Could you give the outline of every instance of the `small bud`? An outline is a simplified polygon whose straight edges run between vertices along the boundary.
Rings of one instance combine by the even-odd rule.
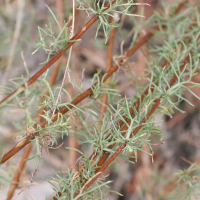
[[[131,146],[127,145],[127,148],[130,153],[134,152],[133,151],[133,148]]]

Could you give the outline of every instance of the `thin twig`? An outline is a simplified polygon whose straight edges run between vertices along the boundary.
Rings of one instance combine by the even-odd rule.
[[[100,173],[92,179],[84,188],[83,192],[93,183],[97,180],[97,179],[102,173],[112,162],[122,151],[126,146],[126,143],[123,143],[108,160],[108,161],[102,163],[105,163],[104,165],[102,164],[102,167],[97,169],[95,173]],[[150,110],[146,116],[140,123],[140,127],[139,125],[132,133],[130,137],[131,138],[132,136],[137,134],[143,126],[143,125],[152,115],[158,107],[160,105],[163,95],[161,95],[155,102],[155,103]],[[174,76],[171,81],[170,80],[169,86],[166,87],[165,91],[172,87],[177,79],[177,74],[178,76],[179,74],[178,70],[176,75],[174,75]],[[185,66],[188,62],[190,58],[189,54],[180,68],[180,71],[181,73]],[[78,193],[76,194],[75,194],[74,198],[78,196],[80,194]],[[122,135],[123,135],[127,134],[123,132]],[[103,155],[100,159],[100,161],[103,157],[104,159]]]
[[[149,38],[153,36],[153,33],[149,32],[148,36],[147,37],[143,37],[138,43],[137,42],[135,46],[126,53],[126,57],[127,55],[128,57],[140,47],[140,45],[144,44]],[[138,108],[141,101],[147,93],[148,94],[149,89],[147,88],[140,99],[138,99],[138,100],[135,104],[135,106],[138,106]],[[103,156],[101,158],[105,157],[107,158],[101,160],[104,160],[101,165],[99,162],[97,165],[100,166],[102,166],[103,164],[107,159],[110,154],[108,152],[104,152]],[[178,7],[177,12],[178,12],[183,5],[184,4],[180,4]],[[156,108],[154,107],[156,106],[154,106],[149,113],[154,112]],[[98,175],[93,182],[92,181],[90,185],[89,186],[89,182],[87,186],[88,188],[96,179],[100,175]],[[95,157],[93,156],[95,152],[90,156],[90,160],[93,157],[95,161]],[[120,148],[117,151],[121,148],[123,149],[125,144],[122,144]],[[168,65],[168,61],[167,60],[163,66]],[[118,155],[120,153],[114,152],[116,153],[112,158]],[[122,121],[121,121],[120,125],[122,128],[122,126],[124,122]],[[133,113],[133,109],[129,109],[131,110],[129,111]],[[62,193],[58,192],[58,195],[61,196],[61,194]],[[56,200],[58,199],[54,196],[53,199]],[[157,106],[160,104],[156,103],[155,105]],[[160,99],[158,99],[157,102],[160,102]],[[107,161],[107,164],[109,165],[109,161]],[[157,30],[159,27],[154,28]],[[98,171],[100,170],[96,171],[96,173],[100,172]],[[105,169],[101,168],[103,172],[103,170]],[[124,129],[126,128],[124,125]],[[74,195],[76,196],[79,194]],[[106,166],[106,165],[103,166],[107,167]],[[145,122],[140,122],[143,123]],[[84,167],[83,165],[82,167]]]
[[[17,187],[19,182],[20,176],[25,166],[26,161],[24,160],[27,159],[31,151],[32,147],[31,143],[30,145],[29,143],[25,149],[24,153],[22,157],[18,168],[15,173],[15,175],[12,182],[8,192],[7,200],[10,200],[12,197],[16,188]]]
[[[12,197],[16,188],[18,185],[21,174],[25,166],[26,162],[25,160],[27,159],[30,153],[32,148],[32,144],[30,142],[25,149],[24,154],[23,152],[22,158],[20,162],[19,166],[16,172],[11,185],[8,192],[7,200],[10,200]],[[56,78],[58,74],[62,59],[61,61],[62,56],[57,62],[50,77],[49,82],[50,87],[53,86],[56,80]],[[41,123],[43,118],[42,118],[41,114],[42,115],[45,109],[43,106],[39,111],[38,114],[38,123]],[[63,17],[61,20],[60,18],[60,23],[63,28],[64,22]],[[22,58],[24,61],[25,68],[27,67],[26,64],[25,60],[22,53]],[[47,91],[46,93],[47,97],[49,95]],[[41,101],[45,100],[44,99],[43,97]]]
[[[107,57],[106,70],[107,71],[111,68],[112,64],[112,59],[113,49],[115,37],[116,32],[116,28],[112,28],[110,32],[110,34],[108,42],[108,53]],[[98,116],[102,119],[103,119],[105,111],[106,111],[106,107],[108,95],[107,93],[104,93],[102,97],[102,102],[100,116]],[[113,17],[110,17],[110,22],[111,24],[114,20]],[[102,120],[99,124],[100,127],[102,124]],[[108,79],[107,82],[109,81]]]
[[[63,50],[54,55],[50,61],[44,65],[42,69],[41,69],[33,76],[28,80],[26,84],[29,86],[30,85],[50,67],[54,62],[60,58],[69,47],[75,43],[76,42],[69,42],[66,48]],[[159,29],[161,27],[157,26],[152,30],[153,31],[148,32],[148,34],[139,40],[134,46],[131,51],[128,52],[126,56],[129,57],[141,46],[145,43],[154,35],[154,31]],[[90,27],[90,26],[96,22],[99,18],[97,15],[94,15],[89,21],[72,39],[72,40],[76,40],[80,38]],[[20,93],[24,90],[21,89],[26,86],[25,85],[24,83],[20,88],[17,89],[1,101],[0,102],[0,107],[3,106],[2,104],[12,100],[14,94]],[[185,4],[188,0],[186,0],[178,6],[175,13],[177,14]],[[104,6],[108,9],[110,4],[108,3]],[[115,3],[116,0],[112,2],[113,3]]]
[[[79,103],[84,99],[92,94],[93,92],[92,88],[97,84],[96,82],[93,86],[81,94],[71,102],[71,104],[67,107],[65,107],[61,108],[59,112],[52,118],[52,122],[55,122],[58,118],[59,113],[64,114],[74,107],[73,106],[73,105],[77,105]],[[5,162],[9,159],[14,155],[28,144],[32,140],[36,137],[35,136],[34,134],[31,134],[14,146],[16,147],[14,147],[2,157],[0,164]],[[153,36],[153,32],[152,31],[147,34],[147,35],[140,39],[140,41],[135,44],[126,54],[125,56],[128,57],[130,57],[136,50]],[[104,81],[106,81],[118,68],[117,64],[116,66],[115,64],[106,74],[106,75],[103,80]],[[40,126],[43,128],[49,123],[46,121]],[[153,30],[157,30],[159,28],[157,27]],[[180,4],[179,7],[183,6],[184,5]],[[102,82],[102,79],[99,80]],[[59,54],[59,53],[55,55],[55,56]],[[73,43],[72,41],[70,44]],[[90,23],[92,23],[91,20]],[[123,124],[123,122],[120,123]],[[53,58],[50,60],[51,61]],[[93,20],[95,20],[94,18]],[[147,36],[148,34],[148,38]],[[54,59],[56,59],[55,57]]]
[[[69,82],[73,85],[72,81],[71,80],[70,75],[69,71],[70,73],[69,67],[71,56],[72,51],[72,47],[71,45],[69,52],[67,63],[66,68],[65,70],[63,79],[61,85],[58,95],[56,102],[54,106],[54,109],[52,115],[52,117],[55,113],[58,102],[61,97],[61,93],[66,77],[67,73],[68,74],[68,78]],[[73,38],[74,34],[75,17],[75,0],[73,0],[73,16],[72,20],[71,33],[71,38]]]
[[[59,114],[61,113],[62,115],[69,111],[69,110],[73,108],[73,106],[78,104],[79,103],[84,99],[89,96],[93,94],[93,89],[97,83],[95,83],[95,84],[90,87],[92,88],[90,88],[81,94],[71,102],[71,104],[66,107],[61,108],[59,112],[55,115],[53,116],[52,121],[53,122],[55,122],[58,118]],[[1,163],[3,163],[7,161],[9,159],[24,147],[32,140],[35,138],[35,135],[33,134],[28,135],[28,136],[18,143],[17,143],[15,147],[14,147],[8,152],[4,155],[1,161]],[[113,65],[109,71],[108,71],[104,77],[103,82],[104,82],[118,69],[118,65]],[[49,123],[46,121],[40,126],[43,128]],[[130,53],[129,52],[133,50],[131,48],[127,53],[126,55],[130,55]],[[102,82],[102,78],[101,77],[100,82]],[[133,49],[135,47],[134,45]],[[37,134],[36,132],[35,134]]]
[[[108,152],[104,152],[104,153],[100,159],[99,160],[97,164],[97,166],[102,166],[105,162],[109,156],[111,154]],[[188,55],[184,62],[182,66],[180,67],[180,71],[182,71],[184,67],[187,63],[189,61],[189,57]],[[145,120],[145,117],[140,124],[142,124],[146,122],[146,121],[147,118],[147,121],[152,114],[150,110]],[[175,74],[171,81],[169,85],[170,85],[170,87],[174,84],[177,79],[177,77]],[[122,129],[121,131],[123,136],[127,133],[123,132],[128,129],[128,127],[126,124]],[[138,126],[133,132],[133,136],[134,135],[142,128],[142,125]],[[162,95],[158,100],[157,98],[155,105],[158,104],[160,104],[160,100],[162,99]],[[136,102],[135,106],[139,106],[139,102],[141,102],[141,99],[138,99],[140,100]],[[111,145],[107,148],[110,149],[114,148],[115,145]],[[132,109],[131,107],[130,112],[132,115],[131,110],[133,110],[133,107]],[[167,86],[166,91],[170,88],[168,87]],[[130,121],[128,123],[130,126]],[[98,169],[95,171],[98,172]],[[142,95],[143,97],[144,99],[144,95]],[[138,108],[139,107],[135,108],[138,109]],[[157,108],[156,106],[155,110]],[[147,91],[146,89],[145,92]],[[179,74],[178,72],[177,74]],[[149,114],[150,112],[151,114]]]
[[[66,50],[70,48],[75,42],[77,40],[99,19],[99,15],[94,15],[82,28],[71,40],[76,40],[74,41],[69,41],[66,48],[60,51],[53,56],[41,69],[26,82],[27,83],[20,86],[22,87],[20,87],[14,91],[0,102],[0,107],[4,105],[6,103],[10,101],[14,98],[14,95],[16,95],[22,92],[23,92],[23,87],[24,89],[26,85],[30,86],[32,83],[36,81],[38,77],[39,77],[54,63],[66,52]],[[102,12],[106,11],[110,7],[110,3],[109,2],[104,6],[106,7]],[[116,0],[113,0],[112,3],[112,4],[115,3]]]

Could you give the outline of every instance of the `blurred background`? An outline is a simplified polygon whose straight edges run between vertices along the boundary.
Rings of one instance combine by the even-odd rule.
[[[200,106],[200,101],[188,92],[184,92],[184,97],[190,101],[194,106],[189,105],[185,102],[181,102],[179,106],[186,113],[175,112],[172,118],[165,116],[156,116],[156,120],[160,121],[159,126],[163,132],[163,136],[162,145],[159,137],[152,138],[154,156],[152,162],[152,157],[142,152],[138,152],[138,161],[133,165],[119,158],[120,165],[115,163],[104,173],[109,175],[108,180],[114,180],[110,185],[111,189],[124,195],[122,196],[111,193],[107,198],[111,200],[133,200],[171,199],[167,194],[159,198],[160,192],[170,186],[170,182],[174,180],[174,174],[179,169],[185,169],[200,158],[199,148],[200,138],[200,114],[199,110]],[[0,80],[1,86],[6,86],[6,83],[11,82],[13,78],[17,77],[26,76],[26,70],[25,63],[31,75],[35,74],[43,65],[40,65],[47,59],[47,55],[41,47],[35,54],[31,54],[36,50],[36,42],[39,38],[38,30],[38,26],[45,28],[52,16],[46,6],[47,4],[59,19],[62,27],[72,12],[72,1],[66,0],[0,0]],[[41,161],[39,167],[38,171],[34,177],[32,185],[22,192],[17,199],[21,200],[34,199],[40,200],[52,198],[54,192],[50,184],[43,178],[49,176],[54,176],[52,169],[58,172],[61,165],[64,173],[70,168],[77,169],[77,160],[81,155],[73,151],[68,150],[64,147],[72,147],[86,151],[90,156],[92,152],[92,148],[84,145],[80,147],[77,141],[82,139],[78,133],[76,136],[76,126],[72,122],[71,129],[71,136],[64,136],[64,143],[59,149],[49,149],[49,156],[48,151],[44,150],[43,155],[49,161]],[[79,85],[82,85],[82,92],[90,87],[92,76],[101,69],[101,73],[105,73],[108,50],[108,44],[105,44],[105,40],[102,29],[98,32],[97,39],[95,39],[97,24],[95,24],[81,37],[81,41],[76,43],[73,47],[70,65],[70,75],[72,80]],[[151,17],[154,12],[163,13],[170,13],[171,4],[177,6],[183,1],[161,0],[138,0],[137,3],[148,3],[152,6],[137,6],[132,9],[134,13],[144,15],[145,18],[138,17],[133,20],[128,17],[122,17],[120,20],[120,28],[115,30],[115,39],[113,51],[113,61],[127,51],[133,39],[136,24],[142,24]],[[135,78],[131,80],[127,79],[125,71],[121,71],[117,73],[118,81],[116,87],[122,96],[131,97],[136,94],[136,89],[135,85],[136,81],[142,85],[146,85],[145,76],[146,62],[150,56],[148,50],[148,46],[161,45],[164,39],[157,35],[152,38],[131,56],[130,61],[131,74]],[[24,110],[17,107],[9,108],[9,106],[0,118],[4,123],[0,124],[0,153],[10,150],[22,138],[12,139],[22,134],[20,130],[16,129],[16,125],[26,113]],[[0,167],[0,177],[5,179],[0,180],[1,185],[0,194],[0,199],[6,199],[10,184],[21,159],[24,149],[11,159]],[[32,173],[34,172],[37,160],[34,159],[27,162],[19,181],[17,189],[15,191],[13,198],[28,184]],[[88,14],[84,11],[76,10],[75,25],[75,34],[89,19]],[[65,54],[59,62],[59,71],[55,83],[55,87],[60,86],[67,61],[67,57]],[[66,81],[64,86],[71,96],[75,96],[80,93],[76,87],[72,87],[71,83]],[[151,23],[140,30],[136,41],[147,34],[152,28]],[[188,6],[195,6],[199,1],[192,0],[188,1]],[[37,147],[33,146],[29,157],[35,156]],[[192,89],[195,94],[200,96],[200,89],[196,87]],[[196,82],[200,82],[200,76],[198,73],[192,80]],[[50,75],[58,63],[49,68]],[[56,24],[52,24],[56,33],[58,28]],[[5,93],[1,92],[1,99],[5,98]],[[62,144],[62,139],[58,137],[58,144]],[[90,99],[85,99],[82,104],[87,103]],[[69,100],[67,96],[62,96],[63,99]],[[183,8],[180,12],[185,12]],[[27,124],[22,124],[25,128]]]

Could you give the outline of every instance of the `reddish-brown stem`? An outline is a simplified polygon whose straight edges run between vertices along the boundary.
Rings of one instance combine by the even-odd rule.
[[[104,153],[100,159],[99,160],[97,164],[97,166],[102,166],[105,162],[109,156],[111,154],[108,152],[104,152]],[[146,119],[144,118],[141,123],[141,126],[139,126],[133,131],[133,135],[134,135],[142,128],[142,124],[146,122],[144,121],[149,118],[153,113],[155,110],[151,109],[149,113],[148,114]],[[180,67],[180,71],[182,71],[185,65],[189,60],[189,56],[188,55],[184,62],[182,66]],[[177,77],[175,74],[174,76],[169,85],[170,85],[170,87],[174,84],[177,79]],[[155,105],[152,107],[153,109],[156,104],[158,106],[160,103],[160,99],[161,101],[162,96],[158,99],[157,98]],[[123,131],[122,136],[123,135],[125,135],[125,132],[124,131],[127,130],[128,126],[126,124],[121,131]],[[138,111],[139,103],[141,101],[140,99],[133,105],[138,107],[136,108]],[[113,145],[112,145],[107,148],[111,149],[115,146]],[[145,93],[149,94],[148,93],[148,87],[145,91]],[[167,86],[166,91],[169,89]],[[144,98],[144,94],[141,96],[143,96],[142,99]],[[98,172],[98,169],[95,171]],[[132,110],[133,112],[133,108],[131,108]],[[95,153],[91,154],[94,155],[94,154]],[[157,108],[156,106],[155,109]]]
[[[92,185],[98,178],[102,173],[112,162],[119,154],[126,146],[125,142],[124,144],[122,144],[110,158],[105,164],[98,172],[99,174],[97,175],[90,181],[85,185],[83,191],[82,189],[82,193],[84,193],[86,189]],[[80,193],[78,193],[74,195],[74,198],[78,196]]]
[[[21,141],[16,144],[18,145],[14,145],[16,146],[10,150],[10,151],[5,154],[1,160],[0,164],[4,163],[5,162],[14,155],[28,144],[29,144],[32,139],[34,139],[34,135],[30,135],[28,136]]]
[[[150,90],[152,94],[154,91],[154,87],[150,89],[149,88],[148,86],[147,88],[138,100],[134,103],[133,107],[129,109],[129,111],[132,116],[134,112],[134,108],[138,111],[140,103],[141,102],[142,102],[144,98],[149,92]],[[102,166],[105,161],[106,161],[110,154],[109,152],[104,152],[104,154],[103,154],[101,159],[98,161],[97,166]],[[125,122],[121,120],[119,123],[120,128],[122,128],[121,130],[122,132],[128,129],[127,125],[126,124],[123,128],[124,123]],[[170,62],[166,60],[163,66],[162,67],[162,68],[166,67],[169,63]],[[111,149],[115,146],[113,145],[112,145],[107,148],[110,149]],[[93,152],[93,153],[90,157],[90,159],[94,156],[95,152]],[[154,79],[153,82],[155,82],[155,86],[156,85],[158,85],[158,83],[157,81],[156,83]],[[124,117],[124,120],[127,121],[128,121],[127,117]],[[196,25],[194,24],[192,24],[190,28],[191,28]],[[110,137],[110,133],[109,135],[105,138],[109,138]],[[176,81],[174,76],[174,80],[173,78],[172,81]],[[122,133],[123,136],[126,133]],[[176,50],[177,49],[173,50],[176,51]],[[189,59],[189,58],[190,57],[186,58]],[[172,60],[171,57],[170,60]],[[129,121],[128,124],[130,123]],[[98,171],[97,169],[96,171]]]
[[[7,200],[10,200],[12,197],[17,186],[19,182],[20,176],[24,168],[26,162],[25,159],[27,159],[29,155],[30,151],[31,153],[32,145],[30,144],[29,143],[25,149],[24,153],[21,159],[20,164],[18,167],[17,172],[16,170],[15,175],[14,177],[11,185],[8,192]]]
[[[152,94],[154,92],[154,88],[153,86],[150,90],[148,86],[147,88],[138,100],[137,100],[129,111],[132,116],[134,112],[134,108],[138,111],[140,103],[141,102],[142,102],[145,96],[148,95],[149,91],[151,91]],[[106,161],[110,154],[111,153],[105,152],[104,153],[102,157],[103,158],[99,160],[97,164],[97,166],[102,166],[105,161]],[[122,119],[119,123],[119,125],[121,129],[122,132],[126,130],[127,130],[128,126],[127,125],[123,126],[124,125],[124,121]],[[170,62],[166,61],[163,66],[163,68],[169,64],[169,63]],[[127,123],[129,124],[130,122],[127,117],[124,117],[124,120],[129,122]],[[107,148],[110,149],[111,149],[115,146],[113,145],[111,145]],[[95,154],[95,152],[93,152],[94,153],[90,156],[90,160]],[[109,135],[105,138],[109,138],[110,137],[110,133]],[[155,83],[156,86],[159,83]],[[121,134],[123,135],[126,133]]]
[[[108,53],[107,57],[106,70],[107,71],[111,68],[112,64],[112,57],[114,42],[116,32],[116,28],[113,28],[110,32],[110,34],[108,44]],[[105,111],[106,111],[107,98],[107,96],[108,98],[107,93],[104,93],[102,97],[102,99],[101,112],[99,117],[102,119],[103,119]],[[114,20],[113,17],[111,17],[111,24]],[[100,127],[102,124],[102,120],[99,124]]]
[[[29,143],[25,149],[25,151],[24,152],[18,168],[16,172],[11,185],[8,192],[7,200],[9,200],[11,199],[18,184],[21,173],[23,170],[25,166],[26,161],[24,160],[27,159],[31,151],[32,147],[33,146]],[[59,58],[58,62],[55,67],[53,71],[49,81],[49,85],[52,86],[55,82],[58,72],[59,67],[61,63],[61,61]],[[39,109],[38,122],[39,124],[42,120],[42,117],[39,115],[44,113],[43,112],[44,108]]]
[[[102,173],[112,162],[121,152],[126,146],[126,143],[122,144],[121,145],[116,151],[108,160],[109,161],[103,162],[105,163],[102,167],[97,170],[96,169],[96,173],[100,173],[96,176],[90,181],[89,182],[84,188],[83,192],[93,183],[97,180],[97,179]],[[140,124],[145,123],[145,121],[149,119],[150,117],[154,112],[159,105],[161,100],[160,98],[158,99],[157,99],[154,105],[151,109],[146,117],[146,118],[143,119]],[[136,129],[134,130],[133,134],[135,135],[142,127],[142,125],[140,126]],[[78,192],[74,197],[74,198],[80,194]]]
[[[23,148],[32,140],[36,137],[35,136],[34,134],[31,134],[17,144],[15,147],[5,154],[1,160],[0,164],[4,163],[5,162]],[[44,72],[57,60],[61,57],[64,53],[74,42],[69,42],[66,48],[55,55],[52,58],[48,63],[44,65],[42,69],[40,70],[32,77],[27,81],[27,85],[29,85],[31,84]],[[99,17],[97,16],[99,15],[94,15],[90,20],[71,40],[76,40],[82,36],[89,28],[89,27],[97,21]],[[77,98],[71,103],[75,105],[78,103],[83,99],[92,94],[92,89],[90,88],[84,93],[83,93]],[[19,90],[19,88],[13,92],[0,102],[0,104],[4,102],[5,101]],[[61,109],[61,114],[63,114],[73,107],[70,104],[66,110],[65,108]],[[52,120],[53,122],[57,120],[58,116],[58,113]],[[108,9],[110,5],[110,3],[108,3],[104,6],[107,7],[104,11]],[[41,125],[43,129],[47,123],[48,122],[45,122]],[[20,87],[25,87],[25,84],[24,84]],[[115,0],[111,3],[115,3],[116,0]],[[116,72],[117,67],[117,65],[115,70]],[[113,70],[110,75],[114,72]]]
[[[25,149],[24,154],[23,152],[22,158],[20,162],[19,166],[16,172],[11,185],[8,192],[7,200],[10,200],[12,197],[17,186],[22,172],[25,166],[26,162],[25,160],[27,159],[30,153],[32,148],[32,144],[30,142]],[[56,80],[61,63],[62,59],[62,57],[58,59],[49,80],[49,83],[50,87],[53,86]],[[38,114],[38,123],[41,123],[43,118],[42,118],[41,114],[42,115],[45,109],[43,106],[39,111]],[[58,0],[59,2],[57,6],[59,6],[58,11],[61,15],[62,0]],[[63,17],[60,21],[61,27],[65,26],[64,25],[64,22]],[[47,97],[49,95],[47,91],[46,93]],[[42,98],[42,102],[44,99],[45,98]]]
[[[139,42],[138,42],[133,46],[135,47],[130,50],[132,51],[128,51],[126,55],[128,57],[129,57],[140,47],[145,43],[153,36],[155,31],[158,30],[160,30],[160,26],[155,26],[157,27],[154,27],[152,31],[148,32],[145,36],[140,39]],[[180,3],[178,7],[176,9],[175,14],[178,14],[182,8],[183,8],[185,4],[188,0],[183,1],[185,2]],[[165,26],[161,26],[161,28],[165,28]]]
[[[96,82],[93,86],[81,94],[76,98],[72,101],[70,105],[67,106],[69,107],[62,107],[60,111],[52,118],[52,122],[54,122],[58,119],[59,113],[64,114],[68,111],[73,108],[73,105],[77,105],[79,103],[84,99],[89,96],[92,95],[93,91],[92,88],[97,84]],[[17,143],[15,147],[13,148],[8,152],[4,155],[0,163],[2,163],[1,164],[5,162],[28,144],[32,140],[36,137],[35,136],[34,134],[31,134],[28,136],[18,143]],[[105,75],[103,81],[104,82],[119,68],[117,67],[119,66],[115,65],[106,73],[106,77]],[[46,121],[41,126],[43,129],[49,123]],[[126,55],[129,55],[128,52]],[[99,80],[102,81],[102,78]]]
[[[67,49],[68,49],[76,42],[72,41],[72,40],[76,40],[80,38],[99,18],[99,15],[96,14],[87,22],[85,26],[83,26],[81,30],[72,38],[71,38],[71,42],[69,41],[66,48],[62,50],[53,56],[49,62],[44,65],[40,70],[27,81],[26,84],[20,85],[22,86],[14,91],[0,102],[0,104],[1,104],[6,101],[12,96],[19,91],[21,87],[25,88],[25,85],[30,85],[35,81],[36,81],[38,77],[39,77],[54,63],[64,54]],[[110,6],[110,5],[109,1],[105,6],[106,7],[103,12],[107,10]],[[116,0],[113,0],[112,3],[115,3]]]
[[[25,146],[32,140],[35,138],[34,134],[31,134],[24,139],[18,143],[17,142],[16,146],[4,155],[1,161],[1,163],[3,163],[5,162],[19,151]],[[84,99],[89,96],[93,93],[92,89],[97,83],[94,84],[94,85],[83,93],[81,94],[71,102],[71,104],[66,107],[61,108],[61,111],[60,109],[59,113],[64,114],[68,111],[73,108],[73,105],[76,105]],[[117,64],[116,66],[115,64],[106,74],[105,78],[104,76],[104,81],[106,81],[118,68]],[[55,122],[58,118],[58,114],[57,114],[52,118],[52,122]],[[43,128],[49,123],[46,121],[40,126]],[[128,53],[132,50],[130,49],[127,53],[126,55],[131,55]],[[135,47],[136,46],[132,47],[135,48]],[[138,47],[139,49],[139,46]]]
[[[97,175],[84,186],[83,192],[93,183],[97,180],[97,179],[102,173],[112,162],[121,152],[126,146],[126,143],[125,143],[121,145],[116,151],[108,160],[108,161],[102,163],[105,163],[102,167],[97,170],[96,173],[100,173]],[[162,94],[155,102],[155,103],[150,110],[146,116],[140,123],[140,126],[139,126],[132,132],[131,137],[137,134],[143,126],[143,122],[144,124],[152,115],[158,107],[160,104],[161,100],[163,96]],[[169,86],[167,86],[165,90],[167,91],[170,87],[172,87],[175,82],[177,79],[177,75],[174,75],[174,76],[171,81],[170,80]],[[189,54],[180,68],[180,72],[181,71],[183,70],[185,66],[188,62],[190,58]],[[78,192],[74,197],[78,196],[79,194]],[[103,158],[103,156],[99,159]],[[179,75],[178,71],[177,74]]]
[[[29,79],[26,83],[28,86],[32,84],[33,82],[37,80],[37,78],[41,76],[46,70],[60,58],[70,46],[71,46],[76,42],[69,42],[66,48],[62,50],[53,56],[49,62],[44,65],[38,72]],[[99,19],[98,15],[94,15],[89,22],[70,40],[76,40],[80,38],[90,27],[93,24]],[[17,89],[1,101],[0,104],[1,104],[7,100],[21,89],[19,88]],[[24,84],[20,87],[25,87],[25,84]]]
[[[72,101],[70,105],[67,106],[69,107],[62,107],[60,111],[52,118],[52,122],[54,122],[58,119],[59,113],[64,114],[68,111],[74,107],[72,106],[77,104],[87,97],[93,94],[93,90],[91,89],[97,84],[96,82],[93,86],[84,92]],[[5,162],[19,151],[25,146],[32,140],[36,137],[34,136],[38,134],[36,133],[32,134],[31,134],[18,143],[17,142],[16,146],[4,155],[1,161],[1,163],[3,163]],[[118,68],[117,64],[110,69],[104,77],[103,81],[101,77],[100,81],[103,82],[105,82]],[[44,127],[49,123],[46,121],[41,125],[42,128],[46,128]]]
[[[133,53],[141,46],[153,36],[153,32],[149,32],[145,37],[141,38],[141,40],[137,43],[135,44],[133,48],[129,50],[126,54],[127,57],[131,57],[129,56]],[[105,168],[107,168],[112,161],[116,158],[121,151],[120,150],[121,147],[123,150],[125,144],[122,144],[115,154],[106,162],[107,164],[108,165],[104,164]],[[98,163],[98,166],[102,166],[103,164],[107,159],[110,154],[108,152],[104,152],[103,156],[101,157],[100,162],[102,161],[102,164]],[[141,97],[135,104],[136,107],[139,107],[139,103],[142,101],[146,94],[147,96],[149,89],[150,88],[147,88]],[[158,107],[160,102],[160,98],[159,98],[156,103],[154,107],[152,107],[151,111],[148,113],[154,112],[157,107]],[[85,186],[89,187],[100,175],[98,175],[91,181]],[[178,13],[182,7],[183,7],[184,3],[181,3],[176,10],[176,13]],[[90,156],[90,160],[92,157],[95,161],[96,158],[94,156],[95,152]],[[104,170],[104,168],[99,169],[101,170],[96,171],[96,173]],[[120,122],[120,127],[122,127],[123,123],[123,121]],[[168,65],[168,61],[166,61],[164,65],[164,66]],[[159,29],[158,25],[154,30],[158,30]],[[133,113],[133,109],[131,108],[130,112]],[[58,195],[61,196],[61,194],[59,191]],[[55,197],[52,199],[57,200],[57,198]],[[153,91],[155,89],[151,89],[153,93]],[[74,196],[76,197],[79,193]],[[127,127],[125,126],[123,129],[124,129]],[[142,123],[144,123],[143,121]],[[113,145],[112,147],[114,147]]]
[[[19,151],[25,146],[32,140],[36,137],[35,136],[34,134],[31,134],[21,141],[14,147],[8,152],[4,155],[0,163],[1,164],[5,162]],[[92,94],[92,88],[97,84],[95,83],[94,85],[83,93],[78,96],[78,97],[74,99],[68,107],[63,107],[59,112],[59,113],[64,114],[68,111],[73,108],[73,105],[76,105],[84,99]],[[129,57],[142,45],[149,39],[153,36],[153,32],[152,31],[142,38],[127,52],[125,56],[128,57]],[[118,68],[117,64],[108,71],[106,77],[105,75],[104,81],[106,81]],[[58,118],[58,114],[57,114],[52,118],[52,122],[55,122]],[[43,128],[49,123],[45,122],[40,126]],[[178,8],[183,6],[185,4],[181,3]],[[56,56],[59,54],[56,54],[49,62]],[[158,27],[155,27],[155,29],[158,29]],[[69,43],[72,44],[73,42]],[[48,63],[44,66],[45,67]],[[76,36],[75,34],[74,38]],[[59,58],[61,56],[60,54]],[[6,99],[2,100],[5,101],[5,100]],[[2,103],[1,101],[0,104]],[[178,10],[180,10],[179,8]],[[7,96],[6,98],[8,98]],[[123,123],[122,121],[121,123]]]
[[[38,77],[42,75],[50,66],[64,54],[67,49],[75,43],[76,42],[69,42],[66,48],[62,50],[53,56],[50,61],[43,66],[37,73],[28,80],[26,84],[29,86],[30,85],[35,81],[36,81]],[[70,40],[76,40],[80,38],[99,18],[99,16],[98,15],[94,15],[84,27]],[[141,46],[153,36],[155,34],[152,32],[150,32],[140,40],[134,47],[126,56],[128,57],[133,53]],[[0,105],[11,97],[21,89],[19,88],[18,88],[9,95],[2,100],[0,101]],[[184,5],[185,2],[187,2],[187,0],[185,0],[184,3],[181,3],[176,10],[176,13],[178,13]],[[108,9],[110,5],[110,3],[108,3],[104,6],[108,8],[105,8],[104,11]],[[153,29],[155,30],[159,30],[159,26],[157,26]],[[25,84],[24,84],[20,87],[25,87]],[[115,3],[116,0],[112,0],[114,1],[111,3]]]

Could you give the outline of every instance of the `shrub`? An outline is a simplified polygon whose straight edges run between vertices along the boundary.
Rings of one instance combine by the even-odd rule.
[[[15,125],[23,138],[10,150],[3,153],[1,159],[1,165],[10,159],[26,146],[20,165],[20,170],[17,171],[8,194],[8,199],[11,198],[19,180],[20,175],[26,160],[37,160],[35,169],[32,174],[30,184],[38,171],[41,160],[49,161],[41,154],[45,148],[48,154],[51,148],[59,148],[60,139],[65,140],[66,136],[72,137],[74,133],[80,145],[79,149],[67,147],[70,151],[77,151],[81,156],[78,160],[78,170],[69,167],[67,174],[63,173],[61,165],[59,172],[53,170],[54,176],[45,178],[53,187],[55,193],[53,199],[106,199],[108,193],[114,191],[108,190],[110,181],[103,172],[117,159],[121,158],[133,164],[138,161],[138,152],[143,152],[152,157],[154,156],[152,138],[159,137],[162,141],[163,134],[158,125],[159,121],[155,121],[155,115],[161,116],[166,115],[171,116],[175,110],[183,112],[177,104],[184,101],[190,103],[183,95],[185,90],[200,99],[193,91],[193,87],[199,87],[199,83],[194,82],[193,77],[199,73],[199,4],[191,8],[185,1],[179,5],[169,5],[170,14],[156,12],[143,23],[135,18],[136,6],[148,6],[144,3],[137,4],[130,0],[125,2],[120,0],[110,1],[77,1],[77,6],[92,18],[74,35],[75,17],[75,5],[72,6],[72,16],[63,25],[48,5],[47,9],[51,14],[51,19],[45,27],[38,27],[39,37],[36,42],[36,48],[35,52],[37,57],[41,47],[47,54],[47,59],[43,67],[31,77],[28,68],[25,63],[26,75],[12,79],[7,85],[3,87],[8,95],[0,103],[0,111],[2,116],[17,109],[23,110],[23,115],[19,115],[18,121]],[[69,70],[77,58],[73,58],[72,45],[77,43],[88,42],[86,37],[80,40],[81,35],[88,34],[89,28],[97,22],[96,40],[104,47],[108,40],[108,58],[106,72],[104,73],[100,70],[93,74],[90,88],[84,91],[83,85],[84,73],[79,71],[80,75],[75,75]],[[147,68],[143,67],[144,73],[143,78],[133,74],[137,65],[133,68],[132,55],[153,36],[161,41],[157,44],[148,46]],[[121,43],[121,38],[127,39],[131,35],[130,47],[124,55],[123,42],[121,48],[121,55],[112,58],[112,51],[115,38]],[[121,80],[119,74],[125,75],[136,94],[123,96],[128,91],[118,90],[118,86]],[[123,29],[118,29],[119,39],[114,35],[118,28],[123,22],[123,15],[134,24],[134,28],[129,31]],[[186,192],[185,198],[195,195],[196,182],[190,181],[190,193]],[[58,69],[62,60],[68,54],[68,59],[65,70]],[[55,83],[56,77],[59,71],[64,75],[63,81]],[[36,145],[36,152],[34,156],[28,159],[32,145]],[[148,27],[152,29],[141,38],[141,29]],[[94,151],[90,156],[84,151],[88,146]],[[48,70],[56,61],[57,63],[52,73]],[[82,81],[76,81],[75,76],[82,76]],[[5,181],[11,182],[6,176],[0,176]],[[78,91],[78,96],[74,96],[72,90]],[[100,34],[104,34],[104,42],[100,39]],[[160,198],[166,193],[156,194]],[[186,173],[179,172],[179,177]],[[7,122],[2,118],[2,124]],[[67,96],[68,100],[62,96]],[[69,48],[69,54],[66,53]],[[68,81],[66,85],[66,76]],[[89,101],[85,101],[87,97]],[[193,166],[189,170],[193,169]]]

